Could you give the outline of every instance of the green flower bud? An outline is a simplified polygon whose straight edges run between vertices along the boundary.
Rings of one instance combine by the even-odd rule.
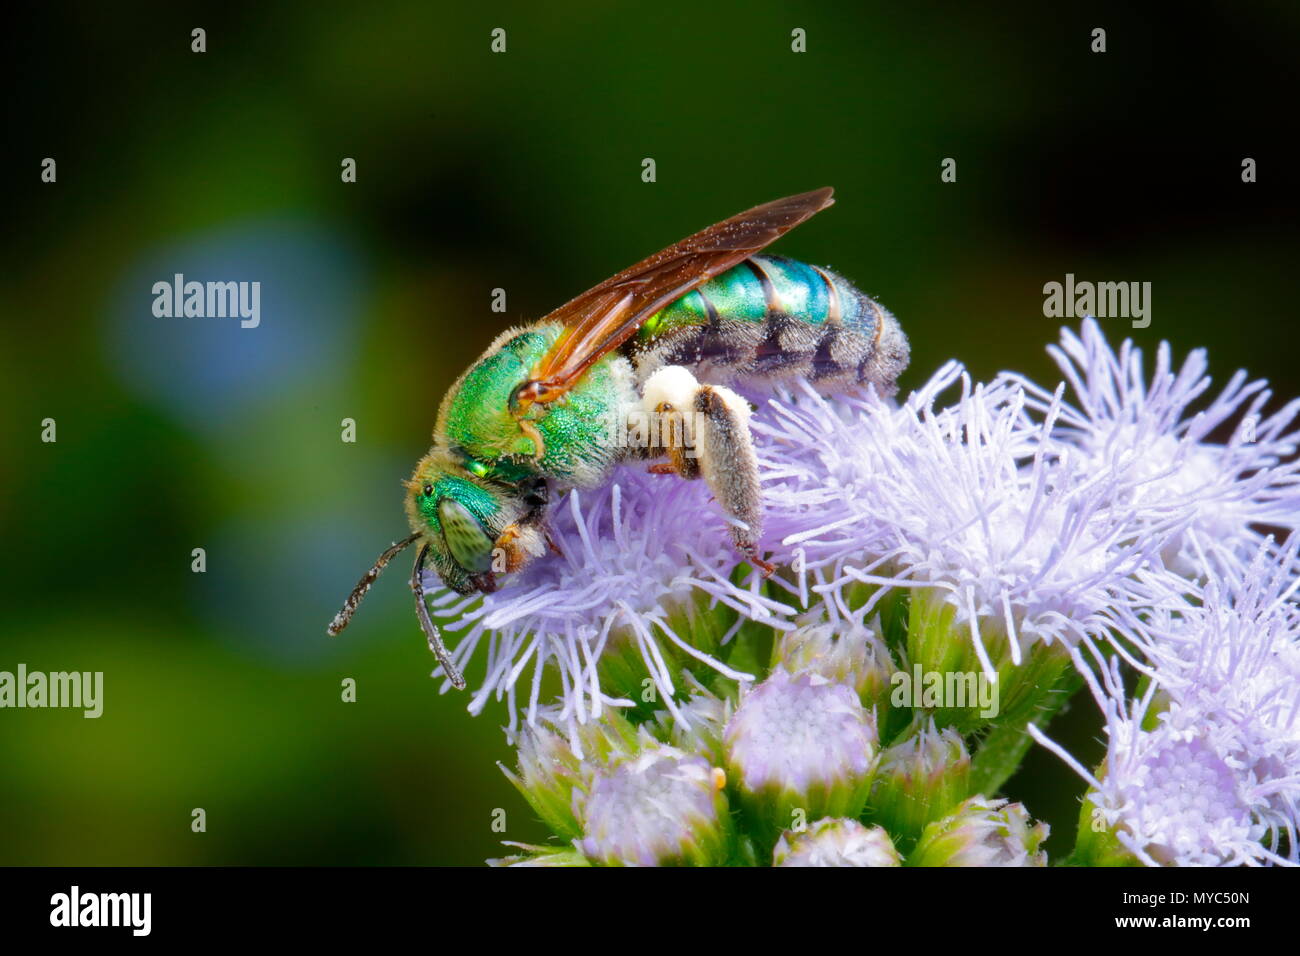
[[[608,696],[630,700],[637,718],[647,718],[661,706],[670,686],[674,696],[693,683],[693,678],[712,680],[720,673],[728,677],[753,677],[742,669],[734,670],[721,662],[722,640],[738,616],[736,611],[705,596],[695,595],[678,599],[664,599],[661,605],[663,620],[638,619],[636,627],[622,619],[611,628],[598,658],[597,669],[601,688]],[[647,648],[646,634],[651,634],[668,681],[652,673],[646,662]],[[688,652],[667,636],[667,630],[707,660]]]
[[[855,820],[828,818],[816,822],[804,832],[786,831],[778,842],[773,855],[773,865],[788,867],[884,867],[901,865],[901,859],[888,834],[882,827],[867,827]]]
[[[902,847],[910,847],[928,824],[948,816],[970,795],[970,757],[960,734],[950,728],[939,731],[931,720],[928,726],[883,752],[875,776],[869,810],[869,819],[884,826]]]
[[[597,773],[580,808],[583,836],[574,843],[593,863],[608,865],[718,865],[726,860],[730,843],[730,816],[724,789],[725,775],[704,759],[665,745],[654,745],[635,756],[619,760]]]
[[[598,721],[592,721],[578,727],[572,740],[543,724],[533,727],[526,726],[519,731],[517,742],[518,774],[499,764],[502,771],[542,820],[562,839],[571,840],[582,834],[574,809],[575,795],[585,791],[596,768],[613,759],[637,753],[649,738],[635,728],[617,711],[607,710]]]
[[[745,696],[727,726],[724,738],[730,782],[737,787],[745,807],[766,832],[770,847],[780,832],[798,822],[826,816],[856,817],[864,807],[876,758],[878,738],[874,715],[865,711],[853,687],[812,674],[793,676],[780,668]]]
[[[992,613],[979,616],[979,640],[995,673],[987,674],[968,621],[959,621],[953,595],[934,589],[917,589],[911,597],[906,654],[914,669],[905,673],[908,691],[906,705],[916,707],[933,717],[940,727],[952,726],[965,735],[990,726],[1026,721],[1049,698],[1062,674],[1070,668],[1069,651],[1059,642],[1049,644],[1019,636],[1019,645],[1013,654],[1004,618]],[[897,683],[892,703],[900,706]]]
[[[954,814],[926,826],[917,845],[907,859],[908,866],[1047,866],[1046,854],[1038,849],[1050,830],[1044,822],[1033,826],[1022,804],[976,796],[963,803]]]
[[[654,716],[654,736],[685,751],[707,758],[715,767],[723,764],[722,734],[733,710],[732,703],[711,693],[692,678],[688,682],[692,687],[692,693],[687,701],[678,705],[679,717],[675,717],[666,710],[657,711]]]
[[[837,636],[835,626],[823,624],[803,627],[784,633],[780,638],[774,651],[775,662],[792,674],[816,674],[831,681],[852,686],[866,709],[884,708],[889,695],[890,679],[896,668],[887,646],[872,630],[856,625],[845,625]]]

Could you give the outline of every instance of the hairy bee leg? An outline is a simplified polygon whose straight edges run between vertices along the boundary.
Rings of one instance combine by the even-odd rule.
[[[546,521],[549,496],[549,486],[545,479],[538,477],[521,484],[524,502],[529,509],[522,517],[508,525],[502,530],[495,541],[492,559],[492,572],[511,573],[519,570],[533,559],[542,556],[548,548],[557,555],[562,553],[552,537]]]
[[[701,386],[695,396],[693,409],[701,416],[697,438],[698,468],[724,512],[732,520],[731,532],[736,548],[767,576],[774,572],[775,566],[761,558],[757,547],[762,528],[762,499],[757,460],[749,429],[749,406],[740,396],[725,387]]]
[[[666,470],[688,480],[699,478],[701,474],[695,443],[698,438],[687,419],[668,401],[660,401],[655,410],[660,422],[660,442],[669,459],[665,466]],[[658,473],[660,466],[652,465],[649,470]]]
[[[390,561],[399,553],[418,539],[420,535],[416,533],[392,545],[381,554],[373,566],[360,580],[354,588],[340,610],[327,627],[327,633],[331,636],[336,636],[347,626],[362,600],[379,575]]]
[[[731,390],[721,386],[701,385],[687,369],[673,365],[659,370],[646,381],[642,406],[657,413],[661,436],[658,450],[668,454],[672,471],[687,479],[704,478],[729,521],[732,539],[738,551],[769,576],[776,568],[761,558],[758,549],[762,520],[762,502],[757,460],[750,435],[748,402]],[[662,467],[650,466],[653,471],[662,472]]]
[[[506,527],[495,541],[493,560],[494,570],[506,573],[512,573],[519,570],[533,559],[542,555],[548,546],[559,553],[540,515],[527,517]],[[498,551],[504,560],[504,567],[496,568]]]
[[[519,569],[526,562],[526,555],[518,543],[524,532],[518,523],[512,523],[503,530],[494,543],[493,561],[495,566],[498,552],[504,557],[504,567],[500,569],[506,573],[511,573]]]
[[[465,690],[466,682],[452,661],[449,653],[442,641],[440,631],[430,617],[426,603],[426,593],[423,588],[421,577],[429,547],[427,542],[421,549],[416,559],[410,582],[410,586],[415,596],[417,616],[426,635],[429,648],[441,665],[447,678],[457,690]]]

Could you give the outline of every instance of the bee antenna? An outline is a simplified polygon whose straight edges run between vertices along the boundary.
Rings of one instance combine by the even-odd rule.
[[[447,678],[457,690],[464,690],[466,686],[465,680],[453,662],[446,647],[442,642],[439,628],[433,622],[428,611],[421,576],[429,547],[427,542],[421,549],[416,559],[410,582],[410,586],[415,596],[417,615],[427,638],[429,648],[438,660]]]
[[[416,533],[392,545],[381,554],[373,566],[360,580],[354,588],[338,613],[327,627],[327,633],[331,636],[336,636],[346,627],[365,595],[388,563],[399,553],[417,540],[421,534]]]

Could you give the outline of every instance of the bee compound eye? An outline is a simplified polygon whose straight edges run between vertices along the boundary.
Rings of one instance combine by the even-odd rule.
[[[491,569],[492,554],[494,542],[475,515],[453,498],[445,497],[438,503],[438,514],[445,543],[455,561],[465,570],[474,574],[480,574]]]
[[[433,493],[433,489],[432,485],[426,483],[423,487],[422,492],[425,497],[431,497]]]

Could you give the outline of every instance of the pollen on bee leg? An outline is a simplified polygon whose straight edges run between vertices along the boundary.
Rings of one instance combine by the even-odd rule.
[[[700,386],[694,375],[686,368],[679,366],[667,366],[658,370],[647,379],[642,391],[642,406],[650,411],[656,411],[662,403],[666,403],[677,409],[690,409]]]
[[[531,559],[545,553],[549,536],[535,526],[512,523],[502,530],[495,543],[495,552],[499,552],[505,557],[505,566],[501,571],[511,573],[520,569]]]
[[[518,551],[515,542],[521,534],[518,524],[511,524],[504,529],[495,541],[494,554],[498,551],[504,553],[506,560],[506,566],[504,570],[508,572],[515,570],[519,564]]]
[[[673,474],[689,480],[700,477],[698,455],[695,449],[698,429],[688,410],[692,408],[701,387],[691,371],[679,366],[668,366],[655,372],[644,384],[641,399],[641,413],[649,418],[650,426],[646,445],[652,452],[649,457],[667,455],[670,463],[651,465],[648,470],[655,474]]]

